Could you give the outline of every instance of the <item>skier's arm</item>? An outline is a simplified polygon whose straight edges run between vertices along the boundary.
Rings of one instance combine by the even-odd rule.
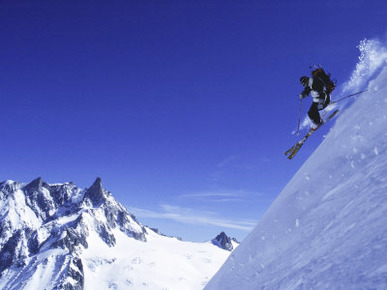
[[[310,94],[311,90],[311,88],[309,87],[305,87],[305,88],[301,93],[299,96],[300,99],[302,99],[306,97]]]

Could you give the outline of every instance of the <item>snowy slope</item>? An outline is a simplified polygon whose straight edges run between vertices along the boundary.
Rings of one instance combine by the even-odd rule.
[[[39,178],[26,185],[13,181],[0,182],[0,289],[143,289],[202,289],[231,253],[210,243],[192,243],[161,235],[142,225],[107,191],[102,188],[102,181],[98,178],[90,188],[82,190],[71,183],[59,184],[47,184]]]
[[[148,229],[147,240],[146,244],[137,240],[124,238],[121,233],[116,232],[117,241],[116,247],[110,248],[95,236],[89,236],[96,241],[91,243],[89,247],[81,256],[84,262],[85,278],[85,289],[158,289],[202,289],[219,268],[229,255],[226,250],[221,249],[209,243],[201,243],[183,242],[176,239],[159,235]]]
[[[369,90],[358,97],[356,101],[339,115],[335,124],[322,143],[287,185],[252,232],[232,254],[220,270],[208,284],[206,289],[387,289],[387,68],[383,68],[375,79],[369,83]],[[386,63],[386,53],[384,53],[382,63]]]

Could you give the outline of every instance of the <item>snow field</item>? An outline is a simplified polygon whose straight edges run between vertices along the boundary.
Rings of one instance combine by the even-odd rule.
[[[148,229],[147,243],[128,238],[118,230],[114,234],[117,239],[117,244],[110,249],[96,234],[91,234],[88,239],[89,248],[82,253],[82,260],[86,262],[84,266],[85,278],[85,289],[106,289],[110,288],[121,289],[192,289],[202,289],[228,257],[229,252],[216,247],[210,243],[199,243],[183,242],[173,238],[161,236]]]

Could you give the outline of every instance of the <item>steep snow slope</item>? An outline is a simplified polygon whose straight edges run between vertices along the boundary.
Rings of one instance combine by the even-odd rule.
[[[89,189],[81,190],[71,183],[59,184],[47,184],[39,178],[26,185],[12,181],[0,182],[0,289],[135,289],[202,289],[231,253],[214,245],[210,242],[204,243],[183,242],[173,238],[163,236],[142,225],[107,191],[103,189],[99,177]]]
[[[331,131],[322,143],[283,190],[253,231],[233,253],[205,289],[386,289],[387,285],[387,124],[387,71],[385,67],[369,85],[369,90],[357,98],[353,105],[341,113]]]

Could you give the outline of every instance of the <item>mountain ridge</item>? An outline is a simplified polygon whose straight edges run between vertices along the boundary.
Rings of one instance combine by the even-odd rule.
[[[0,199],[8,203],[9,210],[7,215],[2,214],[0,233],[1,248],[0,255],[0,279],[7,269],[14,265],[21,267],[33,267],[34,259],[28,258],[38,253],[58,249],[69,251],[62,257],[65,270],[58,270],[63,272],[67,270],[67,276],[76,281],[74,286],[63,278],[66,274],[62,273],[56,286],[71,289],[78,289],[79,284],[83,288],[83,267],[82,262],[78,257],[64,258],[68,255],[72,255],[83,248],[88,248],[87,236],[90,230],[95,230],[103,241],[110,246],[115,246],[115,237],[111,230],[117,227],[128,236],[145,242],[145,228],[130,218],[130,215],[120,203],[116,202],[109,192],[103,190],[101,181],[98,177],[91,187],[82,191],[71,183],[52,185],[45,183],[40,177],[24,186],[20,183],[7,181],[0,184]],[[91,225],[84,221],[84,214],[93,216],[97,222]],[[2,212],[8,206],[3,206]]]
[[[58,289],[92,289],[96,286],[106,285],[106,288],[131,285],[141,285],[145,284],[154,288],[167,287],[174,283],[194,289],[206,282],[216,271],[227,257],[229,253],[216,247],[209,243],[197,243],[183,242],[173,238],[163,236],[142,225],[111,193],[103,188],[101,178],[97,178],[89,188],[80,189],[73,182],[53,184],[45,183],[40,176],[27,184],[9,180],[0,183],[0,289],[35,289],[39,288]],[[156,277],[163,271],[170,274],[170,280],[160,281],[143,273],[153,273]],[[167,258],[174,254],[174,248],[179,249],[177,259],[180,264],[171,264]],[[172,274],[181,268],[186,270],[175,278]],[[198,269],[192,270],[191,259],[195,260]],[[112,280],[109,276],[119,272],[123,274]],[[151,256],[148,252],[154,253],[158,258]],[[143,253],[141,257],[137,257],[137,252]],[[147,265],[142,265],[144,260],[148,261]],[[102,273],[96,274],[101,269],[105,269]]]

